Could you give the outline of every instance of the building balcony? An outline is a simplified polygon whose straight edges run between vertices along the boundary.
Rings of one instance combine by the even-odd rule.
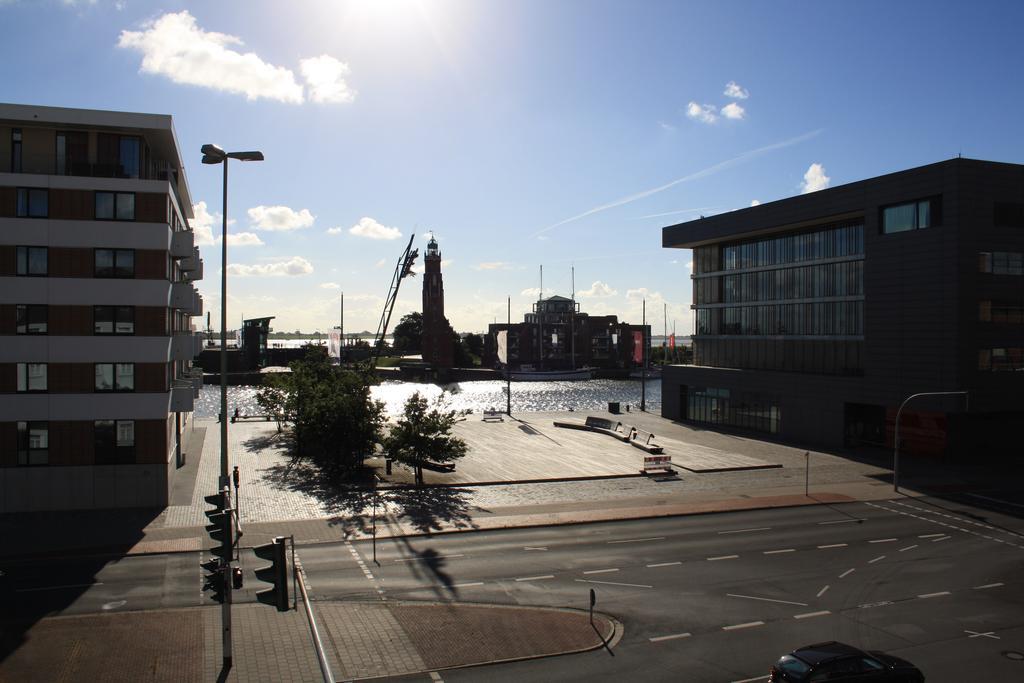
[[[195,398],[198,398],[204,381],[202,368],[196,367],[192,367],[189,371],[189,379],[191,379],[193,385]]]
[[[177,259],[183,259],[195,256],[194,233],[190,230],[185,230],[172,233],[170,248],[171,256]]]
[[[195,393],[194,385],[191,378],[183,380],[175,380],[172,385],[170,397],[170,412],[191,412],[194,410],[195,398]]]
[[[198,247],[193,247],[192,253],[188,256],[181,259],[179,263],[179,269],[184,272],[192,271],[201,267],[201,261]]]
[[[188,332],[181,332],[176,334],[171,338],[170,353],[170,361],[190,361],[196,357],[201,349],[201,340],[198,333]]]
[[[194,298],[196,295],[195,287],[190,283],[181,282],[171,284],[169,299],[169,307],[180,310],[191,310],[194,306]]]
[[[203,298],[197,291],[194,296],[191,308],[189,312],[191,316],[201,316],[203,313]]]

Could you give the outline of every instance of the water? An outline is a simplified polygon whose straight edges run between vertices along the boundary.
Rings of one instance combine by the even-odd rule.
[[[641,396],[641,384],[639,380],[592,380],[576,382],[512,382],[512,412],[605,410],[610,400],[639,407]],[[406,400],[416,391],[432,400],[445,394],[445,405],[448,409],[467,410],[477,413],[492,409],[504,412],[506,404],[504,391],[506,382],[499,380],[458,383],[442,386],[431,384],[387,381],[371,389],[374,398],[383,402],[388,416],[399,415]],[[249,415],[262,413],[255,400],[257,388],[248,386],[228,387],[228,411],[230,415],[236,407],[242,415]],[[204,385],[195,407],[195,416],[202,418],[215,418],[219,411],[219,385]],[[661,403],[661,383],[659,378],[646,382],[646,406],[649,411],[659,412]]]

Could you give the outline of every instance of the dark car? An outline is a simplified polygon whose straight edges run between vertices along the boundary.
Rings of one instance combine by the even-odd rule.
[[[771,668],[768,679],[772,683],[815,683],[829,681],[854,682],[923,683],[925,679],[923,673],[908,661],[877,651],[864,651],[846,644],[832,641],[805,646],[781,657]]]

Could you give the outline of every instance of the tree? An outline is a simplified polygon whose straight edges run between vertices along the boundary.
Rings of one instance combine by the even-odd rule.
[[[453,353],[453,365],[456,367],[471,367],[475,364],[473,356],[470,353],[464,340],[457,334],[459,333],[452,333]]]
[[[423,465],[432,461],[450,462],[465,456],[468,447],[462,439],[452,435],[451,430],[458,417],[457,411],[444,411],[439,408],[440,399],[433,406],[417,392],[406,401],[403,413],[382,444],[389,457],[414,469],[416,484],[423,484]]]
[[[372,454],[381,438],[383,423],[383,404],[370,398],[370,387],[373,382],[367,373],[332,366],[322,347],[309,346],[305,357],[290,364],[291,372],[273,375],[257,395],[257,401],[267,412],[293,424],[296,455],[313,459],[332,477],[340,476],[360,465],[365,457]]]
[[[393,332],[393,343],[395,350],[401,353],[412,353],[421,351],[421,339],[423,331],[423,322],[422,313],[414,311],[403,316]]]
[[[483,355],[484,345],[484,337],[481,335],[471,333],[466,335],[464,340],[469,351],[472,354],[479,357]]]

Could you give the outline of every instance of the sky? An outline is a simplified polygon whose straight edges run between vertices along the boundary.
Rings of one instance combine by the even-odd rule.
[[[574,293],[583,311],[639,324],[644,300],[653,329],[691,333],[691,251],[661,248],[662,227],[955,157],[1024,163],[1024,137],[1021,133],[1024,2],[803,2],[607,0],[220,0],[216,2],[148,2],[140,0],[0,0],[0,100],[15,103],[171,114],[182,150],[206,272],[198,287],[215,322],[219,317],[221,168],[201,165],[199,147],[211,141],[230,151],[261,150],[266,161],[231,165],[229,186],[228,321],[275,315],[274,330],[325,331],[338,323],[340,294],[345,293],[345,332],[375,330],[396,263],[411,235],[422,252],[428,233],[435,234],[442,252],[447,315],[457,331],[480,332],[505,317],[508,296],[513,320],[521,320],[538,296],[542,265],[544,295]],[[392,320],[420,308],[421,279],[404,280]]]

